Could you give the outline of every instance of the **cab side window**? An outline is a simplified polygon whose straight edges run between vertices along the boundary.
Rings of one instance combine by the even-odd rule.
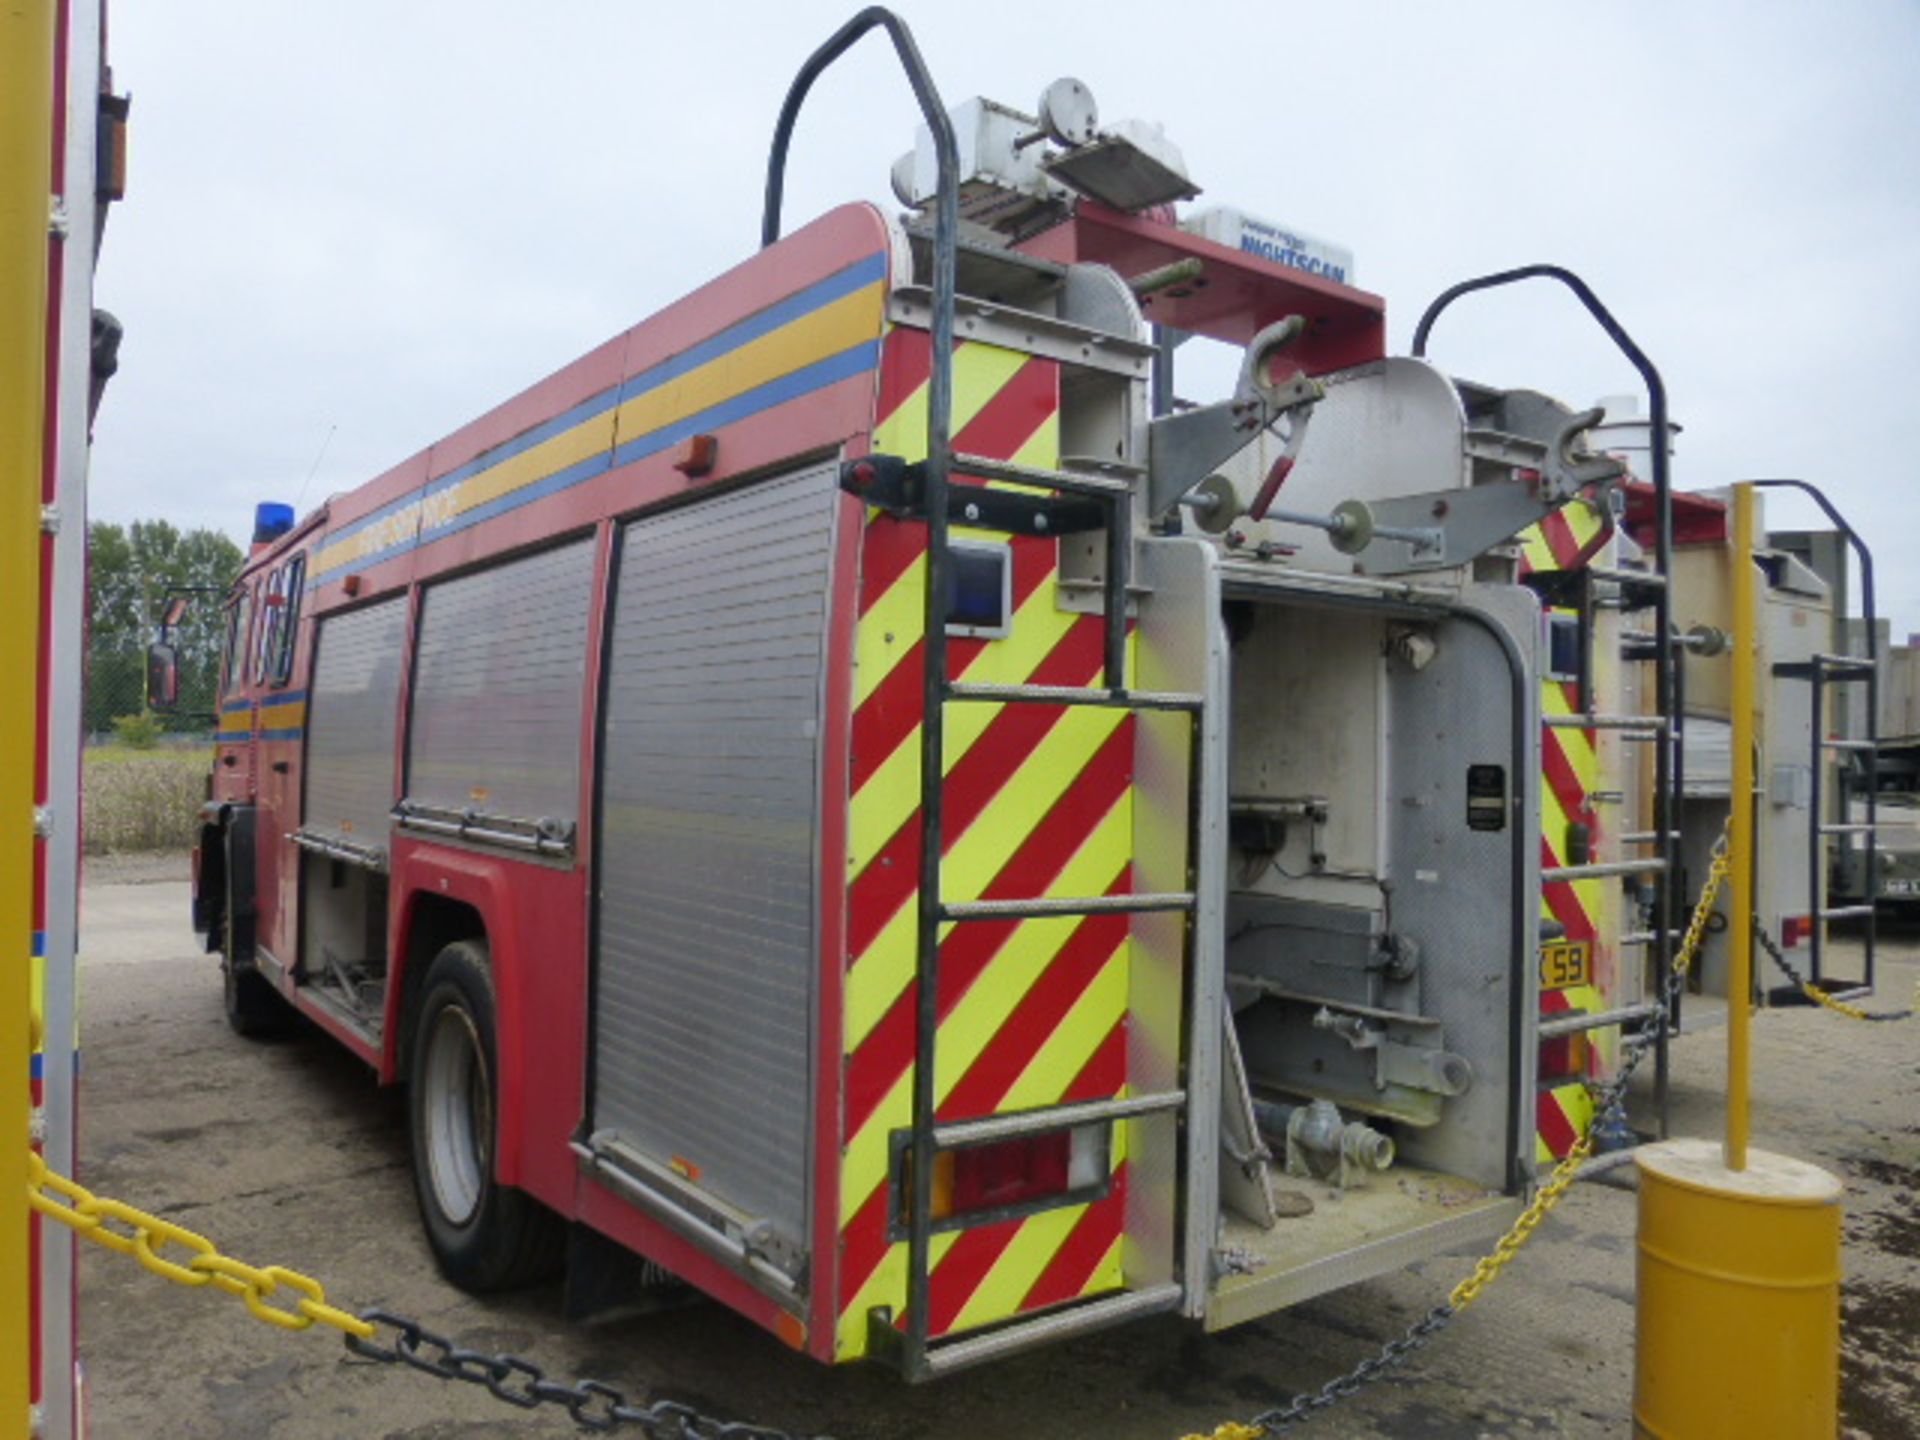
[[[223,664],[222,695],[229,696],[242,687],[246,677],[246,660],[252,613],[252,588],[245,588],[228,605],[228,625]]]
[[[285,687],[292,672],[300,605],[304,586],[305,556],[297,555],[276,571],[267,583],[256,676],[258,682],[277,688]]]

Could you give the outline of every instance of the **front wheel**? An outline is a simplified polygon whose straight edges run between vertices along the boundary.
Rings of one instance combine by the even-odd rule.
[[[252,960],[252,920],[234,915],[230,897],[224,908],[221,938],[221,962],[224,1012],[231,1029],[240,1036],[256,1040],[281,1036],[292,1030],[297,1012],[269,980],[256,969]]]
[[[442,949],[428,970],[412,1030],[409,1110],[415,1188],[430,1247],[443,1274],[461,1289],[478,1293],[529,1283],[558,1269],[564,1232],[558,1218],[521,1191],[499,1183],[494,1174],[497,1098],[495,1010],[486,942],[462,940]]]

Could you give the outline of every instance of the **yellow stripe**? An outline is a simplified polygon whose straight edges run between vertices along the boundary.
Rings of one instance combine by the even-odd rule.
[[[436,506],[427,526],[443,525],[455,517],[591,457],[612,450],[616,434],[614,412],[603,412],[568,430],[484,470],[435,495],[449,497]]]
[[[1042,1212],[1026,1220],[959,1311],[949,1331],[972,1328],[1013,1315],[1089,1208],[1089,1204]],[[1116,1287],[1120,1282],[1118,1236],[1079,1293]],[[1110,1175],[1120,1167],[1125,1155],[1123,1136],[1127,1128],[1125,1124],[1114,1126],[1115,1141],[1109,1157]]]
[[[964,901],[978,898],[1006,861],[1011,850],[1044,820],[1067,788],[1126,717],[1124,711],[1086,707],[1068,711],[1044,736],[944,857],[942,877],[944,898]],[[915,905],[910,891],[882,930],[854,962],[847,978],[848,1047],[856,1046],[912,979]],[[1085,893],[1060,888],[1065,871],[1048,886],[1047,894]],[[1123,836],[1117,843],[1124,854],[1131,838]]]
[[[966,343],[954,351],[951,433],[957,436],[1030,358],[1023,353],[981,343]],[[929,382],[924,382],[875,427],[874,449],[912,461],[925,458]]]
[[[936,1099],[942,1102],[979,1056],[1009,1014],[1059,952],[1076,923],[1072,916],[1024,921],[1005,942],[944,1019],[936,1038]],[[842,1214],[849,1217],[858,1212],[886,1177],[888,1134],[911,1121],[911,1067],[907,1068],[847,1145],[842,1164]],[[1123,797],[1062,871],[1061,893],[1096,894],[1106,890],[1127,860],[1124,848],[1131,823],[1130,804]],[[1118,863],[1114,859],[1115,848],[1122,850]]]
[[[1078,1294],[1085,1296],[1120,1287],[1123,1282],[1122,1257],[1123,1245],[1127,1237],[1123,1229],[1113,1240],[1101,1260],[1095,1267]]]
[[[1014,1111],[1055,1103],[1126,1013],[1128,992],[1130,941],[1123,942],[1047,1040],[1039,1049],[996,1110]]]
[[[1520,543],[1530,570],[1541,571],[1557,569],[1551,549],[1538,525],[1528,528],[1520,534]]]
[[[260,712],[262,729],[294,728],[303,725],[306,712],[306,703],[301,701],[264,705]]]
[[[739,347],[624,402],[614,411],[616,443],[641,436],[874,338],[879,331],[883,285],[878,282],[813,311],[760,338]]]
[[[971,1328],[1012,1315],[1045,1266],[1058,1251],[1088,1207],[1081,1205],[1043,1211],[1024,1220],[954,1319],[948,1333]]]
[[[1591,1092],[1583,1083],[1573,1082],[1568,1084],[1554,1087],[1549,1093],[1550,1099],[1561,1111],[1576,1135],[1586,1134],[1596,1114]],[[1544,1139],[1538,1139],[1536,1154],[1551,1152]]]
[[[917,556],[860,620],[856,641],[856,666],[853,704],[856,712],[911,650],[923,633],[925,554]]]
[[[917,725],[864,783],[855,797],[849,837],[851,874],[856,876],[917,808],[919,750]],[[956,675],[972,683],[1016,684],[1027,680],[1080,618],[1057,607],[1054,584],[1044,581],[1016,612],[1009,636],[984,646]],[[856,647],[861,669],[856,679],[856,707],[920,638],[924,559],[906,571],[862,621]],[[950,707],[946,718],[944,771],[949,773],[1004,707],[999,704],[967,704]]]
[[[1058,464],[1059,448],[1059,413],[1056,408],[1048,414],[1047,418],[1011,457],[1011,463],[1038,468],[1050,468]],[[1007,487],[1024,489],[1030,487]]]
[[[318,549],[313,565],[316,576],[409,539],[598,454],[610,452],[620,440],[645,435],[874,338],[880,329],[884,286],[877,281],[723,355],[454,484],[419,497],[376,524]]]

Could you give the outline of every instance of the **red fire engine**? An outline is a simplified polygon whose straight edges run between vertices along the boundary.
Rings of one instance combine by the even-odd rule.
[[[917,1378],[1146,1313],[1176,1310],[1216,1329],[1502,1230],[1533,1179],[1540,892],[1538,602],[1519,581],[1514,534],[1619,473],[1582,447],[1583,417],[1533,392],[1458,385],[1424,360],[1385,356],[1383,306],[1304,240],[1232,242],[1240,218],[1181,224],[1171,207],[1195,193],[1177,151],[1149,126],[1102,126],[1083,84],[1059,81],[1032,116],[976,99],[948,114],[898,21],[866,11],[810,60],[781,115],[759,254],[304,520],[268,506],[230,598],[215,764],[195,863],[194,922],[221,960],[229,1019],[248,1034],[300,1012],[410,1094],[416,1185],[431,1251],[454,1282],[484,1291],[566,1266],[581,1306],[629,1298],[665,1269],[824,1361],[879,1355]],[[855,203],[781,235],[785,140],[816,75],[874,25],[893,37],[927,124],[894,176],[907,218]],[[1173,402],[1173,345],[1190,334],[1243,350],[1235,393],[1211,405]]]

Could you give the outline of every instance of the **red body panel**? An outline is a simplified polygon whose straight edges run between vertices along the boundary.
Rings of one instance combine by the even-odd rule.
[[[299,546],[309,550],[309,577],[289,693],[309,687],[316,623],[331,611],[402,592],[412,596],[393,752],[397,799],[403,789],[412,653],[424,583],[516,551],[594,529],[598,540],[583,686],[597,696],[615,532],[620,520],[652,506],[812,456],[866,452],[874,414],[883,309],[873,301],[868,339],[794,393],[763,383],[745,404],[710,408],[695,417],[718,439],[717,464],[695,481],[674,468],[674,444],[619,460],[623,436],[610,429],[615,457],[596,473],[535,475],[458,525],[422,523],[434,496],[575,431],[555,430],[595,405],[626,405],[629,385],[674,367],[682,355],[735,328],[778,338],[840,297],[851,303],[890,278],[893,244],[886,222],[866,205],[839,209],[532,387],[309,518],[296,533],[254,555],[240,584],[255,588]],[[490,949],[497,1016],[498,1113],[495,1161],[498,1178],[650,1257],[794,1343],[832,1358],[838,1221],[834,1165],[821,1164],[809,1315],[796,1318],[723,1264],[582,1172],[570,1148],[585,1118],[597,705],[583,707],[580,817],[574,854],[564,862],[541,861],[394,829],[388,851],[386,1017],[375,1045],[300,984],[298,852],[285,836],[300,824],[305,732],[273,739],[261,735],[276,694],[254,685],[252,667],[228,692],[231,734],[218,743],[214,797],[237,805],[256,804],[259,940],[286,968],[262,968],[298,1007],[390,1081],[401,1077],[410,937],[425,896],[463,903],[481,917]],[[841,1128],[840,994],[847,902],[844,885],[852,680],[862,506],[844,501],[832,593],[822,783],[828,796],[821,831],[822,1025],[813,1131],[823,1157],[833,1155]],[[328,546],[354,542],[330,560]],[[803,295],[827,295],[793,310]],[[256,654],[257,633],[241,651]]]
[[[1130,278],[1191,257],[1202,262],[1206,285],[1171,288],[1141,299],[1147,320],[1242,346],[1262,328],[1295,313],[1306,317],[1310,328],[1285,353],[1309,373],[1319,374],[1383,358],[1385,351],[1385,302],[1378,296],[1234,249],[1163,223],[1114,211],[1083,200],[1070,219],[1022,244],[1021,249],[1054,262],[1094,262],[1108,265]]]

